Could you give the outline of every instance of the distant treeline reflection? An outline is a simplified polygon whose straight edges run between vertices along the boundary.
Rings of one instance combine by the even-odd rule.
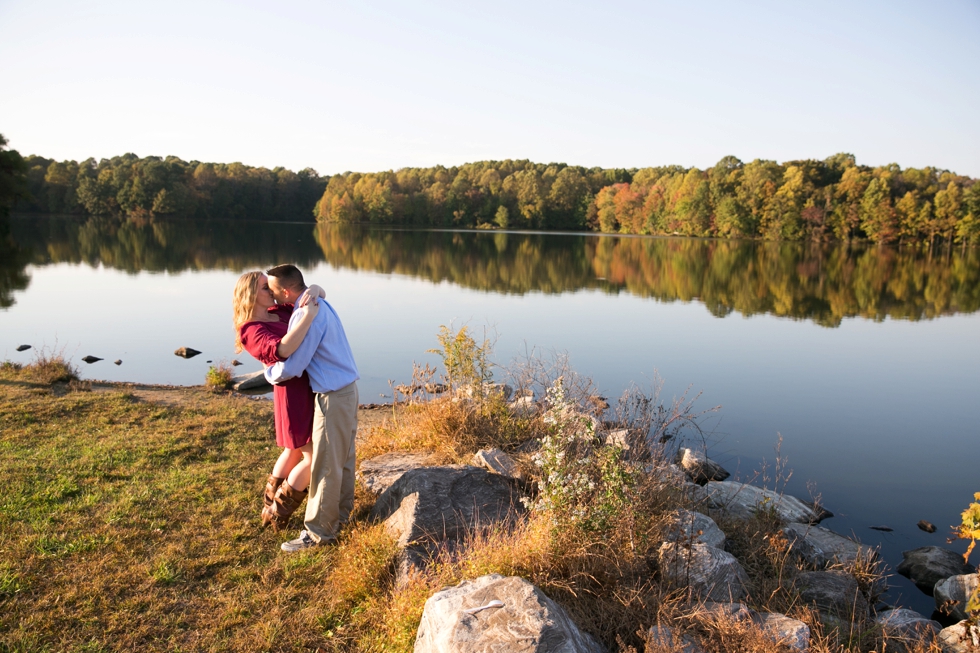
[[[811,320],[826,326],[837,326],[844,317],[922,319],[980,310],[980,253],[974,248],[894,248],[860,245],[700,239],[515,233],[511,232],[402,230],[321,223],[317,225],[228,221],[180,221],[91,218],[86,220],[30,217],[12,219],[4,251],[0,306],[10,306],[13,293],[26,287],[25,266],[58,263],[101,265],[130,272],[260,268],[287,261],[308,269],[324,261],[339,268],[398,274],[490,292],[516,294],[594,290],[653,298],[663,301],[700,301],[719,317],[735,312],[745,315],[765,314]]]

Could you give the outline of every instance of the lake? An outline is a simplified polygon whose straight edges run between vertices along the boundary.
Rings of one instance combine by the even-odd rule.
[[[836,516],[821,525],[880,547],[893,569],[907,548],[942,544],[980,485],[980,252],[974,249],[890,249],[881,247],[543,233],[398,230],[349,226],[239,221],[205,223],[19,216],[10,220],[10,237],[0,248],[0,357],[29,363],[34,351],[16,352],[20,344],[62,351],[79,365],[84,378],[189,385],[202,383],[210,361],[242,361],[241,372],[261,369],[247,354],[234,355],[230,305],[234,281],[244,271],[292,261],[323,288],[342,317],[360,368],[362,402],[391,401],[391,384],[410,381],[414,362],[435,364],[439,325],[468,326],[479,338],[487,326],[495,338],[495,361],[504,366],[532,355],[549,359],[566,353],[573,369],[590,378],[612,403],[630,383],[650,388],[658,374],[665,382],[662,398],[702,393],[694,408],[722,407],[707,420],[709,455],[744,480],[773,467],[777,442],[792,473],[784,489],[806,500],[814,491]],[[933,601],[897,575],[888,599],[929,614]],[[204,353],[187,361],[172,354],[183,345]],[[915,526],[923,518],[939,529],[928,535]],[[106,359],[92,365],[79,362],[86,354]],[[869,529],[883,524],[893,532]]]

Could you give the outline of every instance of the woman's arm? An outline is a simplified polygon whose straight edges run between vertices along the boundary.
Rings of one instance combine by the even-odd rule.
[[[283,359],[287,358],[295,352],[306,335],[319,309],[319,302],[313,302],[304,309],[305,313],[299,321],[294,324],[280,342],[277,348],[277,355]]]
[[[323,288],[315,284],[311,284],[307,289],[299,298],[295,305],[298,309],[304,307],[313,299],[317,297],[321,298],[325,298],[325,292]]]

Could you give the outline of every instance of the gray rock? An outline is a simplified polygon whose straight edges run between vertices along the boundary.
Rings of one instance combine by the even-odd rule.
[[[89,355],[85,355],[87,356],[81,358],[82,361],[88,364],[91,364],[103,360],[102,358],[97,357]]]
[[[705,601],[696,613],[700,620],[707,621],[744,621],[751,620],[753,615],[752,611],[743,603],[739,602],[725,602]]]
[[[798,593],[802,602],[810,605],[818,611],[821,622],[831,628],[848,628],[852,621],[861,621],[868,617],[869,605],[859,588],[857,581],[844,571],[817,571],[800,573],[794,581],[794,586]]]
[[[508,404],[508,408],[513,415],[520,418],[530,418],[537,414],[539,409],[534,400],[533,395],[526,395],[517,398],[512,402]]]
[[[673,542],[665,542],[659,549],[659,567],[664,580],[678,587],[689,587],[694,595],[709,601],[731,601],[741,599],[747,596],[746,586],[749,581],[745,571],[732,555],[709,545],[701,543],[686,545]]]
[[[482,396],[488,397],[498,393],[505,402],[510,400],[513,394],[513,388],[507,384],[499,383],[484,383],[482,386]],[[472,385],[468,385],[462,388],[463,394],[470,399],[475,398],[478,394],[477,388]]]
[[[703,452],[686,448],[680,448],[675,461],[696,484],[703,485],[710,481],[723,481],[731,475],[721,465],[710,459]]]
[[[666,540],[676,542],[699,542],[720,549],[724,549],[726,536],[712,519],[701,513],[680,509],[671,514],[671,521],[666,534]]]
[[[16,348],[16,351],[21,352],[31,349],[32,346],[27,344],[22,344]]]
[[[497,448],[490,449],[481,449],[473,456],[472,465],[484,468],[491,472],[522,481],[524,477],[515,461],[508,454]]]
[[[645,468],[646,473],[657,479],[665,485],[678,488],[684,487],[690,481],[685,473],[675,464],[659,460],[648,464]],[[700,486],[696,486],[700,489]]]
[[[819,510],[795,497],[737,482],[723,481],[711,481],[704,485],[711,507],[724,510],[736,516],[748,518],[760,510],[773,509],[783,521],[812,524],[817,523],[831,514],[823,510]]]
[[[481,653],[493,651],[524,653],[600,653],[604,650],[592,637],[580,630],[571,620],[564,609],[527,581],[517,577],[504,577],[493,573],[437,592],[426,601],[414,648],[415,653]],[[466,611],[488,605],[492,601],[500,601],[503,606],[483,609],[472,614]]]
[[[231,379],[231,388],[236,391],[245,394],[257,395],[258,394],[265,394],[273,391],[272,385],[268,383],[262,370],[252,373],[236,376]]]
[[[980,576],[973,574],[962,574],[950,577],[939,581],[935,584],[933,593],[937,609],[942,613],[951,615],[954,619],[963,620],[968,618],[965,607],[980,582]]]
[[[116,359],[114,362],[114,364],[118,366],[121,365],[123,361],[120,359]]]
[[[181,347],[174,351],[175,355],[188,359],[200,354],[201,352],[195,349],[188,347]]]
[[[882,635],[889,640],[886,648],[889,650],[896,646],[907,649],[914,649],[917,642],[934,638],[939,632],[941,628],[940,624],[912,610],[900,608],[883,611],[874,618],[876,623],[881,629]]]
[[[788,617],[780,613],[758,613],[752,618],[768,636],[774,641],[788,646],[798,651],[809,651],[811,636],[810,628],[802,621]]]
[[[975,568],[964,562],[962,556],[951,550],[935,546],[926,546],[903,552],[903,561],[897,566],[896,571],[900,574],[908,578],[923,592],[932,595],[935,586],[938,581],[957,575],[974,573]]]
[[[980,625],[971,625],[965,620],[939,631],[938,639],[943,653],[980,653]]]
[[[680,651],[682,653],[704,653],[704,651],[689,635],[677,635],[670,627],[664,626],[653,626],[648,632],[646,638],[647,650],[650,650],[649,645],[653,646],[660,650]]]
[[[408,470],[379,496],[371,513],[372,518],[384,521],[386,530],[397,539],[400,548],[412,548],[407,561],[413,566],[424,567],[428,559],[441,550],[452,549],[454,545],[473,529],[494,524],[506,525],[524,512],[516,485],[511,479],[475,467],[465,466],[427,467]]]
[[[381,455],[361,463],[357,471],[357,476],[368,490],[377,496],[385,491],[407,471],[425,466],[430,458],[429,454],[404,452],[395,452]]]
[[[863,545],[822,527],[808,524],[792,523],[782,529],[790,544],[792,552],[817,569],[823,569],[836,562],[846,565],[852,564],[860,557],[870,560],[877,557],[877,552],[874,548]]]

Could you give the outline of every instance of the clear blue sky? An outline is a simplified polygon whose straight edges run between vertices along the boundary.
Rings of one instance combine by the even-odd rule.
[[[202,0],[159,3],[94,1],[0,0],[0,130],[18,151],[62,159],[101,158],[129,152],[292,169],[312,167],[324,174],[510,158],[606,167],[638,167],[669,164],[706,167],[730,153],[744,160],[820,158],[845,150],[867,165],[936,166],[980,178],[980,1],[721,2],[530,2],[254,2]]]

